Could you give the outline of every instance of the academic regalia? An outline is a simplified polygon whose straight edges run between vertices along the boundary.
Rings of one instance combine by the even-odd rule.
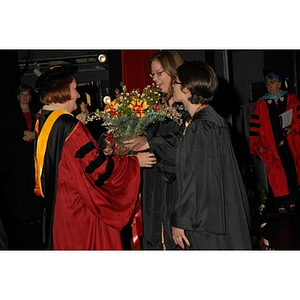
[[[196,113],[186,130],[178,147],[176,155],[176,171],[178,190],[178,196],[171,219],[172,226],[184,229],[185,233],[191,244],[189,249],[206,250],[236,250],[251,249],[249,210],[249,206],[245,189],[231,142],[229,130],[225,120],[216,113],[213,108],[209,106]]]
[[[143,250],[149,250],[176,249],[176,246],[173,241],[171,231],[170,216],[173,210],[176,190],[175,159],[176,148],[178,145],[180,136],[182,132],[182,127],[178,125],[175,121],[169,120],[151,125],[147,132],[147,139],[150,147],[149,151],[155,154],[158,163],[151,168],[143,170],[142,210],[143,216],[143,227],[144,231],[143,242]],[[182,111],[183,120],[188,113],[186,111]]]
[[[35,188],[38,193],[40,187],[45,196],[47,219],[46,236],[48,248],[56,250],[122,250],[122,245],[119,231],[127,224],[134,209],[140,184],[140,169],[138,159],[133,156],[129,157],[119,156],[109,157],[104,155],[86,127],[66,111],[55,120],[49,135],[42,170],[40,185]],[[37,129],[40,138],[42,134],[42,130],[47,120],[55,111],[41,117]],[[41,156],[42,151],[36,143],[35,154],[36,159]],[[39,163],[37,171],[41,165]]]
[[[266,165],[267,176],[274,195],[276,197],[287,196],[290,192],[294,193],[297,185],[300,186],[300,105],[299,101],[295,95],[285,92],[278,99],[278,105],[274,100],[274,95],[267,94],[260,99],[255,105],[250,123],[250,148],[251,154],[258,156]],[[293,109],[293,121],[291,126],[292,130],[289,134],[284,135],[278,115],[290,109]],[[266,150],[265,152],[259,151],[260,147]]]

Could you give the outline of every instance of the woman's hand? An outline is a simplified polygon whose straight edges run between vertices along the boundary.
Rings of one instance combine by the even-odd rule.
[[[106,155],[112,155],[114,151],[115,143],[114,145],[113,139],[110,138],[107,133],[103,133],[100,137],[98,143],[99,147],[103,152]]]
[[[140,167],[149,167],[149,168],[153,166],[153,165],[157,163],[156,159],[154,154],[149,152],[141,152],[143,153],[139,153],[135,154],[139,161]]]
[[[175,244],[180,246],[183,250],[184,248],[185,250],[184,243],[189,247],[190,247],[190,243],[188,239],[185,234],[184,229],[178,228],[172,226],[172,234],[173,240]]]
[[[113,154],[113,148],[112,144],[108,141],[106,139],[106,147],[103,149],[102,150],[104,154],[108,156]]]
[[[147,139],[145,135],[140,135],[134,138],[129,140],[123,141],[123,145],[129,150],[132,151],[143,151],[147,149],[149,149],[149,145]]]
[[[25,130],[23,134],[23,139],[24,141],[29,142],[33,140],[35,136],[35,132],[33,131]]]
[[[290,127],[286,127],[284,130],[286,135],[290,134],[293,130],[294,129]]]

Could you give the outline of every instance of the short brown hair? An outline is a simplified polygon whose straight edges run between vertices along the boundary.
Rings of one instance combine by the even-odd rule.
[[[47,86],[40,94],[40,99],[41,103],[45,104],[56,103],[64,103],[70,100],[71,96],[70,91],[70,85],[74,79],[74,78],[73,74],[69,76],[59,80],[56,82]]]
[[[17,95],[19,95],[23,92],[28,91],[31,95],[31,89],[28,85],[24,84],[22,84],[18,86],[17,89]]]
[[[204,104],[210,103],[216,93],[218,89],[218,80],[216,75],[213,69],[209,65],[204,62],[200,61],[195,61],[191,62],[187,62],[180,66],[177,70],[178,78],[181,83],[181,88],[186,87],[190,91],[192,95],[190,101],[191,103],[195,104],[199,103]]]

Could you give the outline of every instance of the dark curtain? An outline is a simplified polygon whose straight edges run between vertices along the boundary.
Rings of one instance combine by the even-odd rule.
[[[158,50],[121,50],[122,58],[122,78],[123,82],[126,86],[128,91],[138,88],[142,91],[144,87],[152,83],[152,79],[149,77],[148,70],[148,61],[154,54],[158,52]]]
[[[7,230],[6,222],[7,220],[7,209],[9,200],[5,192],[5,188],[10,182],[10,176],[11,162],[10,158],[11,150],[8,140],[7,135],[10,129],[7,126],[9,118],[13,118],[11,113],[17,101],[16,98],[17,87],[20,83],[20,76],[18,62],[17,51],[13,50],[0,50],[0,87],[1,91],[0,100],[2,111],[2,116],[0,119],[0,132],[1,140],[0,155],[1,159],[0,176],[0,218],[4,226],[6,232]],[[4,229],[1,226],[0,229]],[[2,237],[2,231],[0,234]]]
[[[10,107],[12,103],[16,101],[16,95],[17,87],[20,83],[20,76],[18,64],[18,60],[17,51],[13,50],[0,50],[0,79],[1,97],[0,95],[1,106],[4,112]]]
[[[2,140],[1,153],[0,158],[1,156],[2,160],[0,171],[0,187],[1,199],[3,199],[2,188],[6,174],[7,170],[9,170],[9,162],[7,158],[9,154],[8,140],[6,140],[8,128],[7,127],[7,122],[10,117],[10,113],[17,101],[17,88],[20,83],[20,76],[19,72],[18,63],[17,51],[11,50],[2,50],[0,53],[0,88],[1,90],[0,101],[3,114],[0,120],[0,134]],[[0,207],[2,203],[0,200]],[[1,218],[1,211],[0,216]]]

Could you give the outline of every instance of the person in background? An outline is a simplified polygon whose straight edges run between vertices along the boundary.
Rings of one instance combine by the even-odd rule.
[[[98,141],[98,145],[105,155],[112,155],[114,146],[111,142],[106,132],[106,129],[100,124],[102,124],[102,120],[97,120],[93,122],[87,122],[87,119],[89,115],[89,106],[86,101],[86,97],[82,97],[80,94],[80,98],[78,98],[76,102],[77,104],[77,108],[71,113],[88,128],[94,139]],[[90,124],[92,123],[96,123],[96,125],[94,124]]]
[[[259,99],[254,108],[250,123],[250,153],[258,157],[265,163],[268,180],[270,188],[270,198],[274,200],[275,207],[279,213],[284,213],[288,211],[295,211],[297,202],[297,193],[299,197],[300,174],[300,103],[295,94],[289,93],[281,87],[284,81],[283,77],[277,72],[269,70],[264,70],[265,82],[268,92]]]
[[[30,110],[31,92],[29,86],[25,85],[20,85],[18,88],[17,98],[19,102],[23,115],[27,125],[27,129],[23,131],[23,140],[27,142],[32,142],[34,137],[34,132],[32,128],[33,128],[35,122],[36,121],[32,119],[32,114]]]
[[[46,223],[45,230],[45,242],[48,249],[59,250],[122,250],[122,245],[119,231],[127,224],[137,201],[140,182],[140,167],[150,167],[157,162],[152,153],[139,153],[134,156],[106,156],[100,149],[89,131],[84,124],[71,114],[77,107],[76,101],[79,97],[77,90],[77,85],[74,75],[77,70],[75,66],[66,64],[51,68],[48,72],[41,75],[36,82],[36,88],[39,92],[40,101],[44,104],[40,117],[36,124],[35,150],[34,150],[36,174],[36,180],[35,193],[45,198]]]
[[[143,250],[150,250],[175,249],[176,247],[172,239],[170,217],[173,210],[173,204],[176,192],[175,159],[175,154],[176,148],[179,142],[182,129],[175,121],[168,120],[156,123],[150,126],[145,135],[123,142],[131,151],[148,151],[155,154],[158,163],[152,168],[143,170],[143,180],[141,196],[142,202],[143,234]],[[172,80],[175,79],[177,67],[181,65],[183,61],[179,54],[175,51],[163,50],[154,55],[148,62],[148,66],[149,74],[155,84],[159,87],[169,106],[176,106],[183,116],[183,120],[188,115],[185,110],[179,110],[180,106],[174,102],[173,93]]]
[[[84,124],[88,123],[86,121],[86,120],[89,114],[89,111],[87,103],[81,97],[76,101],[77,103],[77,109],[72,112],[73,115],[80,121]]]
[[[233,148],[228,127],[225,119],[218,114],[210,105],[218,87],[218,82],[215,72],[206,62],[185,62],[177,69],[179,76],[173,81],[174,93],[174,101],[183,103],[190,115],[190,119],[186,126],[185,131],[176,152],[176,180],[178,192],[173,213],[171,217],[172,231],[174,243],[183,249],[200,250],[244,250],[252,248],[250,236],[250,214],[248,201],[245,189]]]
[[[5,187],[4,196],[6,204],[6,217],[1,216],[7,233],[9,249],[27,250],[32,249],[43,249],[42,236],[42,216],[43,208],[41,199],[34,194],[34,167],[33,150],[34,126],[36,121],[35,114],[39,106],[32,102],[31,88],[27,85],[23,84],[18,86],[16,97],[17,101],[14,102],[6,118],[7,129],[5,132],[7,140],[7,150],[8,156],[3,163],[8,166],[3,168],[8,169]]]

